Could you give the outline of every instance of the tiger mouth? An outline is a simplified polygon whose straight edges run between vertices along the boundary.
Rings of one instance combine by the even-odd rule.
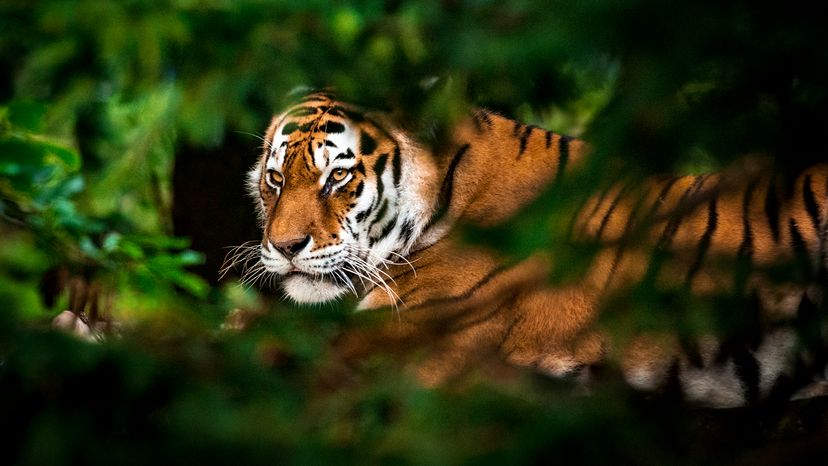
[[[348,287],[348,283],[346,282],[346,278],[351,279],[356,276],[350,272],[344,270],[338,269],[334,271],[325,273],[310,273],[301,271],[295,268],[284,274],[283,279],[294,277],[301,277],[311,281],[322,281],[331,284],[343,287]]]

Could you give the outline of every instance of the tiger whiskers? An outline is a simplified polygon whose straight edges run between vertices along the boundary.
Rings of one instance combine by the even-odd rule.
[[[251,288],[255,285],[261,280],[268,275],[268,272],[264,266],[263,262],[258,262],[252,267],[246,270],[241,277],[240,284],[247,289]]]
[[[412,264],[420,259],[418,259],[411,261],[404,256],[393,251],[387,250],[375,251],[369,248],[364,248],[350,244],[347,248],[348,252],[355,252],[357,256],[364,260],[370,259],[374,262],[384,265],[386,267],[393,265],[407,265],[416,277],[416,270]],[[401,262],[394,261],[383,257],[379,254],[389,254],[395,256],[401,260]],[[365,256],[364,259],[360,256]]]
[[[359,256],[352,255],[348,257],[356,264],[360,266],[364,271],[368,272],[371,276],[384,282],[383,276],[390,280],[390,281],[396,285],[396,280],[384,270],[379,267],[379,265],[375,265],[368,262]]]
[[[398,311],[398,306],[402,301],[400,297],[387,282],[386,278],[396,285],[395,279],[377,266],[370,264],[356,254],[350,253],[342,267],[342,269],[358,277],[361,281],[364,280],[383,290],[392,302],[392,307]]]
[[[380,277],[375,279],[362,273],[365,270],[355,270],[359,267],[354,263],[342,266],[342,270],[357,276],[362,281],[363,279],[369,282],[384,291],[391,301],[391,305],[395,312],[399,313],[399,303],[403,301],[396,292]]]
[[[259,259],[259,251],[260,249],[258,241],[248,241],[235,247],[231,247],[226,255],[221,268],[219,270],[219,280],[224,279],[227,274],[232,270],[237,268],[241,264],[241,273],[243,278],[248,273],[250,261]]]
[[[235,133],[240,134],[247,136],[251,136],[261,141],[262,141],[262,147],[267,149],[272,152],[274,148],[272,144],[272,141],[268,141],[265,136],[254,133],[243,131],[235,131]]]
[[[337,269],[332,272],[340,281],[344,283],[355,296],[359,296],[359,293],[357,291],[353,282],[347,275],[344,271]]]

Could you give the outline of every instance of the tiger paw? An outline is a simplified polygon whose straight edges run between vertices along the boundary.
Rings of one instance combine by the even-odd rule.
[[[79,314],[69,310],[65,310],[52,319],[51,326],[56,329],[64,331],[90,342],[95,342],[102,341],[111,330],[111,322],[102,320],[92,320],[84,314]]]

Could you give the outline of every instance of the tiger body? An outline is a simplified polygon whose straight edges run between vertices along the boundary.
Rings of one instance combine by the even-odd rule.
[[[792,188],[802,196],[787,196],[772,177],[757,176],[747,180],[731,180],[726,174],[653,180],[634,186],[619,183],[587,202],[574,221],[575,238],[605,243],[585,277],[556,286],[549,286],[550,258],[540,254],[508,267],[494,251],[453,241],[451,231],[458,222],[482,226],[504,224],[571,168],[579,165],[589,152],[584,142],[480,110],[457,125],[450,143],[436,151],[420,145],[384,115],[363,112],[323,94],[314,94],[274,119],[267,131],[263,155],[248,177],[252,195],[256,197],[262,223],[261,272],[279,277],[287,297],[301,303],[325,302],[351,293],[360,296],[359,309],[398,308],[400,318],[385,328],[354,336],[349,343],[349,353],[372,352],[381,341],[399,343],[431,338],[433,352],[415,371],[425,383],[438,383],[463,370],[486,350],[506,361],[556,376],[577,374],[617,352],[627,380],[638,388],[656,389],[677,378],[689,399],[719,406],[740,404],[768,395],[785,370],[796,340],[790,333],[770,333],[745,351],[758,367],[746,383],[736,360],[720,353],[716,340],[702,337],[696,348],[699,357],[687,357],[675,335],[642,334],[621,348],[614,348],[596,319],[604,300],[649,276],[653,249],[671,251],[671,260],[656,272],[667,286],[687,286],[699,295],[737,286],[719,278],[716,260],[745,258],[755,264],[770,266],[804,253],[815,267],[823,267],[828,169],[817,166],[799,176]],[[777,311],[788,317],[804,290],[794,285]]]

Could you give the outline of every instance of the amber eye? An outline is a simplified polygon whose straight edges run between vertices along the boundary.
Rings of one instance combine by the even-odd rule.
[[[333,182],[339,182],[346,178],[348,172],[349,171],[343,168],[339,168],[334,170],[331,174],[329,179]]]
[[[269,186],[274,189],[278,189],[282,186],[284,179],[282,175],[278,172],[274,170],[269,170],[266,174],[266,181]]]

